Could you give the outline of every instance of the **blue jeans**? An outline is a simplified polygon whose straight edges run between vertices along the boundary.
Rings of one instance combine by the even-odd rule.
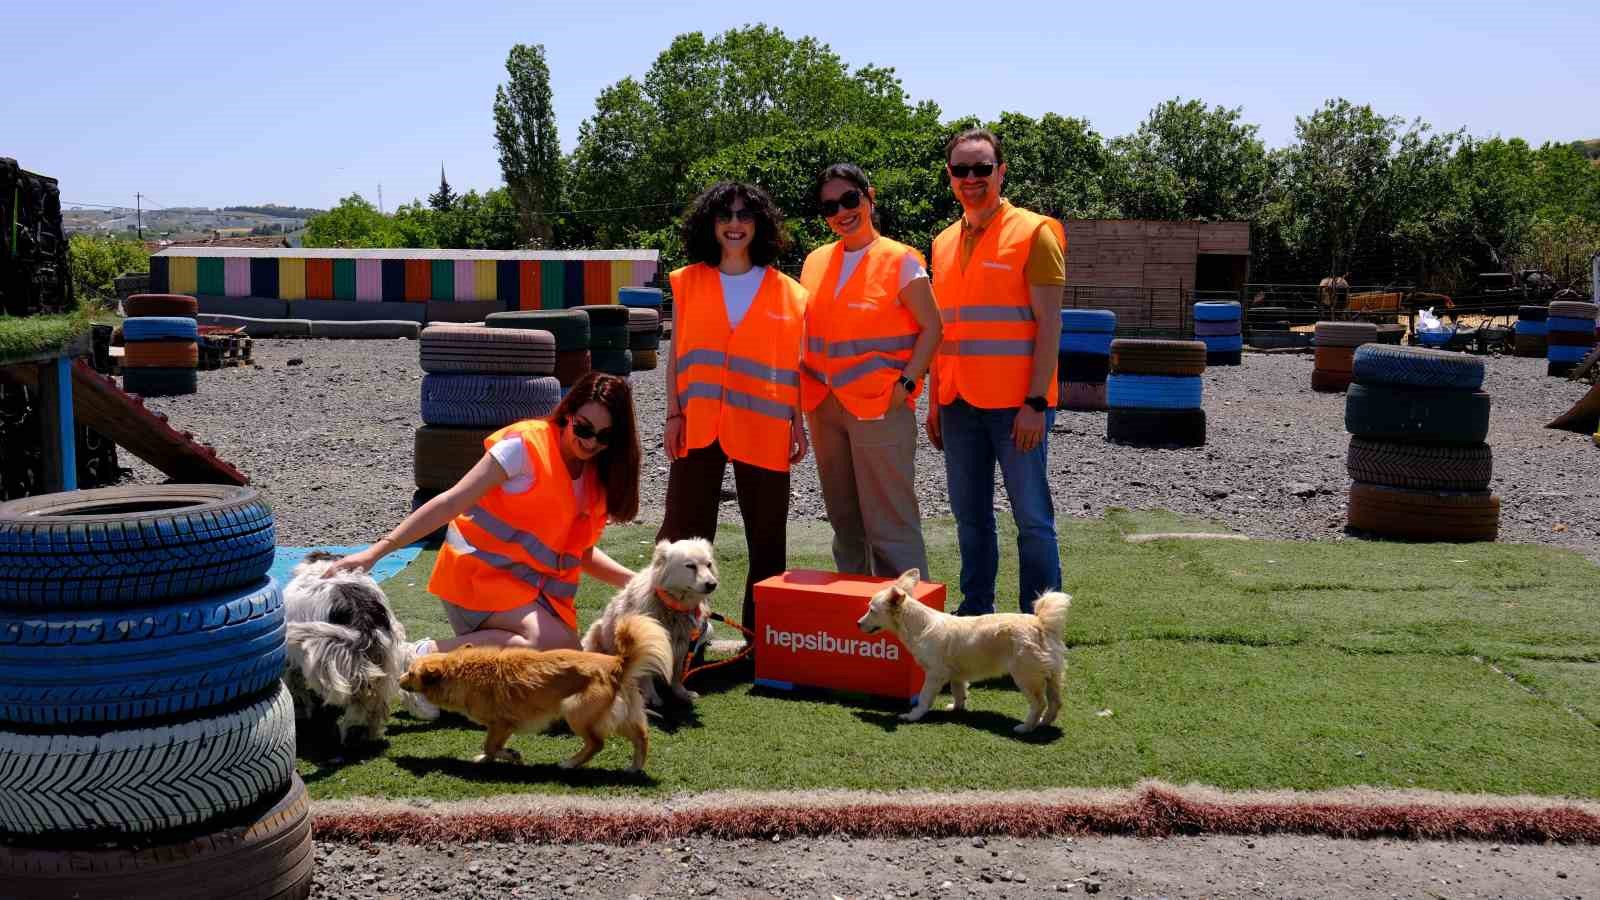
[[[995,464],[999,464],[1018,530],[1019,578],[1019,609],[1031,614],[1036,597],[1061,587],[1061,568],[1052,501],[1046,470],[1048,435],[1054,419],[1054,409],[1045,412],[1045,432],[1038,447],[1027,453],[1018,452],[1010,434],[1018,409],[980,409],[957,397],[954,403],[940,406],[940,421],[951,508],[956,521],[961,562],[960,589],[964,597],[956,615],[977,615],[995,612],[995,586],[999,555],[993,505]]]

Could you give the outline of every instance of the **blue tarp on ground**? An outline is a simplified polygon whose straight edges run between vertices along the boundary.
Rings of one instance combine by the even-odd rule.
[[[309,553],[315,550],[322,550],[338,554],[342,556],[365,549],[366,545],[349,546],[295,547],[275,547],[275,557],[269,573],[281,586],[288,584],[293,568]],[[371,573],[377,581],[382,582],[404,568],[421,552],[421,546],[412,546],[392,552],[378,563]]]

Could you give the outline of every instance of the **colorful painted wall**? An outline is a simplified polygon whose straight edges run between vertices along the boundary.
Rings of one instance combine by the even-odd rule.
[[[151,258],[149,292],[199,296],[209,311],[227,312],[233,298],[243,315],[260,310],[259,300],[293,303],[301,310],[316,308],[300,301],[339,301],[422,304],[495,303],[509,310],[528,310],[617,303],[620,288],[651,285],[657,277],[658,252],[649,250],[566,251],[353,250],[175,247],[160,251]]]

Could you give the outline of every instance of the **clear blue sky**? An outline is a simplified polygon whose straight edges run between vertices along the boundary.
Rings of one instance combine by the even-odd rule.
[[[0,154],[60,179],[65,200],[129,205],[139,190],[160,206],[274,203],[325,206],[354,191],[373,199],[381,181],[387,209],[434,189],[441,159],[458,191],[499,185],[490,109],[507,50],[515,41],[546,45],[563,145],[570,150],[599,90],[625,76],[642,74],[675,34],[761,22],[824,40],[849,63],[894,66],[912,98],[936,100],[945,115],[1056,112],[1085,118],[1105,137],[1132,131],[1155,103],[1177,95],[1242,108],[1271,147],[1290,141],[1295,120],[1335,95],[1371,104],[1379,111],[1484,135],[1520,136],[1534,142],[1600,137],[1600,5],[1593,0],[1533,0],[1517,4],[1348,0],[1338,3],[1056,2],[856,3],[506,2],[251,2],[234,11],[229,3],[57,3],[6,4],[0,79]]]

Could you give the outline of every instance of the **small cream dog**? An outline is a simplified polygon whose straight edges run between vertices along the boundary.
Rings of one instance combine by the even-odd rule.
[[[1009,673],[1030,704],[1028,719],[1013,730],[1023,734],[1054,721],[1061,705],[1061,683],[1065,662],[1064,621],[1072,599],[1066,593],[1050,592],[1037,599],[1034,614],[993,614],[963,618],[936,611],[912,598],[922,573],[913,568],[872,598],[865,613],[858,621],[858,627],[868,634],[886,629],[900,639],[925,672],[923,688],[913,709],[900,717],[911,722],[921,720],[947,682],[954,698],[948,709],[963,710],[969,682]]]
[[[707,598],[717,589],[719,581],[712,545],[706,540],[696,538],[656,544],[649,567],[642,569],[608,603],[600,619],[593,623],[581,640],[584,651],[616,654],[616,630],[618,622],[628,615],[645,615],[661,624],[670,635],[673,658],[672,674],[668,680],[674,696],[687,704],[699,698],[683,684],[685,658],[693,648],[697,634],[703,637],[709,627]],[[640,686],[647,705],[656,706],[659,701],[652,677]]]

